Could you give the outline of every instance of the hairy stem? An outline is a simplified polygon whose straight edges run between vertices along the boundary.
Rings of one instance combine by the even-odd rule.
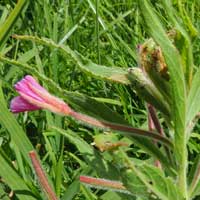
[[[42,168],[35,152],[34,151],[30,151],[29,154],[30,157],[35,171],[39,181],[42,187],[42,188],[45,192],[48,197],[49,200],[58,200],[58,199],[55,194],[50,185],[48,182],[47,178]]]
[[[107,121],[101,121],[86,115],[73,111],[70,115],[71,116],[78,120],[90,125],[104,129],[108,129],[118,131],[125,132],[129,135],[132,135],[140,137],[144,137],[148,138],[153,139],[162,143],[168,147],[172,148],[173,146],[171,142],[168,138],[162,136],[155,132],[151,131],[144,130],[132,127],[119,124],[115,124]]]

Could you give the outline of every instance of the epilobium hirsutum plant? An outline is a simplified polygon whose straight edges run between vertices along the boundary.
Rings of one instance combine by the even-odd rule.
[[[89,167],[80,174],[79,181],[87,186],[122,193],[120,198],[141,199],[186,200],[195,199],[200,193],[200,161],[199,156],[189,162],[187,147],[191,133],[199,115],[200,101],[200,69],[194,68],[192,42],[197,33],[185,11],[180,1],[178,5],[182,17],[178,17],[169,0],[163,0],[162,2],[172,29],[168,30],[164,28],[153,7],[148,0],[137,1],[145,24],[144,28],[151,38],[138,45],[138,67],[127,69],[116,67],[107,67],[96,64],[68,46],[56,43],[49,39],[27,36],[14,35],[13,37],[19,40],[27,40],[56,49],[67,59],[69,58],[82,70],[97,78],[110,82],[126,85],[134,89],[137,93],[146,103],[148,115],[148,129],[136,128],[132,126],[125,120],[102,103],[85,95],[64,90],[52,81],[29,65],[0,56],[1,62],[17,66],[29,74],[16,84],[15,89],[20,94],[11,101],[10,110],[14,113],[46,109],[63,117],[69,117],[89,127],[100,130],[94,137],[94,144],[96,148],[88,144],[70,129],[65,130],[55,126],[51,126],[49,132],[63,135],[75,145]],[[43,175],[41,167],[37,169],[37,164],[33,164],[40,184],[44,191],[49,191],[55,199],[61,193],[56,190],[56,195],[52,192],[47,180]],[[129,153],[132,148],[132,144],[140,148],[151,157],[145,161],[131,157]],[[39,80],[50,87],[53,95],[40,85]],[[10,187],[16,190],[12,182],[7,180]],[[22,152],[27,152],[31,148],[27,148]],[[6,163],[5,159],[0,157],[1,161]],[[24,190],[28,190],[25,184]],[[5,127],[9,126],[5,122]],[[3,121],[3,115],[0,120]],[[26,158],[26,154],[22,154]]]

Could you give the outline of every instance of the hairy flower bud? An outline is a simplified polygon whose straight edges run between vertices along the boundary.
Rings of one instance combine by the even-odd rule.
[[[71,114],[72,110],[65,102],[58,98],[52,95],[37,82],[32,76],[28,75],[16,84],[15,83],[15,88],[16,90],[19,94],[20,95],[12,99],[11,103],[10,108],[12,112],[16,113],[35,110],[44,109],[50,110],[52,112],[57,113],[62,115],[66,115]]]

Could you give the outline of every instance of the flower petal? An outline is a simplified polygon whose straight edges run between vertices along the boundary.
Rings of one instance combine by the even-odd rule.
[[[11,103],[11,110],[14,112],[21,112],[30,110],[45,109],[49,110],[56,113],[63,115],[70,115],[68,114],[72,112],[72,109],[62,100],[52,95],[37,82],[32,76],[28,75],[27,76],[15,84],[15,88],[19,94],[21,98],[14,99]],[[20,103],[22,104],[20,106],[19,102]]]
[[[16,96],[18,97],[13,98],[10,105],[10,108],[13,113],[17,113],[26,111],[30,111],[42,109],[40,107],[33,105],[28,102],[20,96]]]
[[[32,85],[38,89],[43,92],[48,93],[48,91],[39,84],[32,76],[28,75],[27,76],[26,75],[24,79],[27,80],[28,83]]]
[[[45,101],[33,91],[31,89],[29,86],[29,84],[32,84],[40,90],[45,93],[49,93],[41,86],[40,86],[34,78],[30,76],[27,76],[15,84],[15,88],[19,94],[26,94],[26,95],[31,97],[38,101],[43,102]]]

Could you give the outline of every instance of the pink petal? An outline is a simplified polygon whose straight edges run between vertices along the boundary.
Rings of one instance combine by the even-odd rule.
[[[16,96],[18,97],[13,98],[10,105],[10,108],[13,113],[17,113],[26,111],[30,111],[42,109],[41,108],[36,106],[29,103],[20,96]]]
[[[41,91],[44,92],[48,93],[48,91],[39,84],[32,76],[28,75],[27,76],[26,75],[24,79],[26,80],[32,85]]]
[[[15,88],[19,94],[20,97],[14,98],[11,103],[11,111],[14,112],[20,112],[33,110],[42,109],[46,109],[56,113],[59,113],[63,115],[67,115],[72,112],[72,110],[65,102],[58,98],[52,95],[45,89],[41,86],[39,84],[32,76],[28,75],[27,76],[15,84]]]
[[[44,100],[38,95],[33,91],[32,90],[29,86],[29,84],[30,84],[42,91],[43,93],[47,93],[47,91],[41,86],[37,82],[34,78],[28,75],[17,83],[15,85],[15,89],[17,90],[19,94],[22,93],[26,94],[26,95],[31,97],[41,102],[44,102]]]

